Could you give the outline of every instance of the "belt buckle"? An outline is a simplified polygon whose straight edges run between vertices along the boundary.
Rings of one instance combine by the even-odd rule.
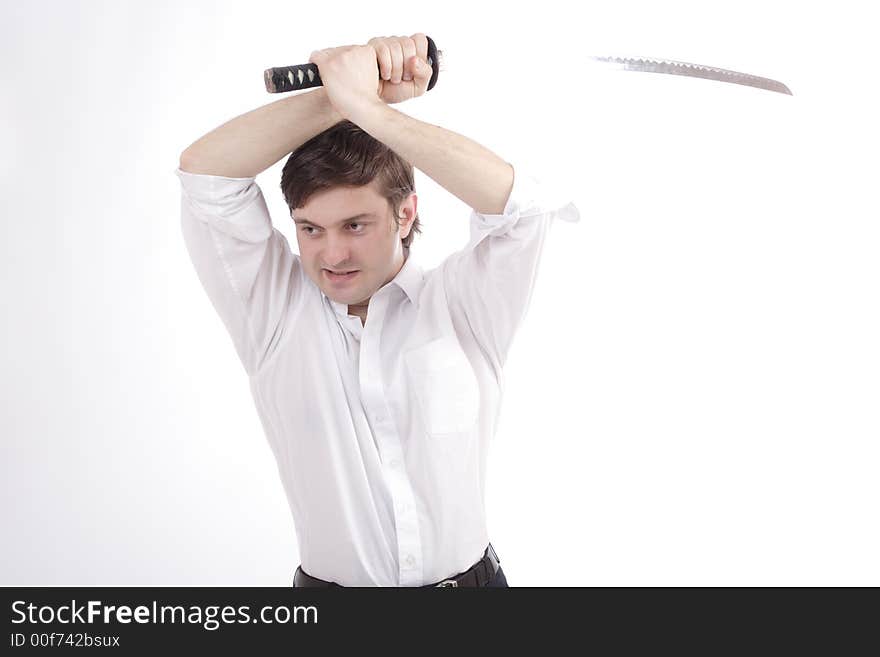
[[[458,582],[454,579],[446,579],[436,585],[438,587],[457,587],[459,586]]]

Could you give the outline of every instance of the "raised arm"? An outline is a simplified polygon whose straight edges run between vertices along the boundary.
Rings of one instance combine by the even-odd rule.
[[[180,170],[191,173],[216,175],[235,178],[252,177],[267,169],[307,141],[342,120],[342,116],[332,106],[323,87],[282,99],[253,110],[230,120],[200,138],[184,150],[180,157]]]
[[[369,102],[357,107],[349,115],[350,120],[404,158],[474,210],[483,214],[502,214],[512,189],[515,174],[512,165],[480,144],[464,136],[439,126],[421,121],[383,103]]]
[[[343,120],[329,102],[325,89],[317,89],[279,100],[232,119],[196,141],[181,154],[177,174],[181,182],[181,224],[186,247],[202,285],[229,333],[247,373],[254,376],[274,352],[283,338],[286,324],[300,303],[302,278],[299,256],[292,252],[283,234],[273,227],[265,199],[254,177],[313,137]]]

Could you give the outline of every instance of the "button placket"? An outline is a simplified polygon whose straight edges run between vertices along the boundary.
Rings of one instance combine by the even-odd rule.
[[[422,577],[422,565],[420,561],[422,550],[418,520],[415,512],[414,493],[406,470],[400,438],[395,428],[385,395],[380,348],[380,339],[387,307],[387,300],[384,294],[376,294],[371,301],[369,310],[370,320],[364,328],[359,352],[361,365],[359,372],[361,395],[366,413],[371,422],[381,461],[386,464],[385,475],[391,497],[397,532],[397,554],[400,567],[399,580],[402,587],[420,584]]]

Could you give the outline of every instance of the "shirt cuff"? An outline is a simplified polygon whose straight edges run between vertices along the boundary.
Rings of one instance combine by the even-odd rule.
[[[570,196],[553,184],[540,178],[536,172],[525,167],[514,165],[514,179],[511,191],[502,214],[485,214],[473,210],[471,217],[472,232],[495,235],[507,232],[520,218],[551,215],[556,218],[571,222],[580,222],[580,213]]]
[[[236,178],[207,174],[201,174],[184,171],[178,167],[175,171],[183,186],[193,198],[206,199],[213,199],[225,193],[234,192],[247,187],[249,183],[255,181],[255,177]]]

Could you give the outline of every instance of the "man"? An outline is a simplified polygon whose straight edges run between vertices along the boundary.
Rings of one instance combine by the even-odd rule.
[[[424,94],[431,76],[424,33],[406,37],[374,38],[367,44],[315,51],[310,59],[321,71],[323,87],[277,101],[226,123],[185,149],[176,172],[182,183],[182,227],[186,245],[202,285],[227,328],[250,379],[255,404],[278,465],[293,516],[301,559],[293,586],[508,586],[488,536],[484,506],[486,458],[500,408],[504,365],[512,339],[528,307],[544,238],[554,217],[576,222],[580,215],[573,204],[553,199],[537,180],[462,135],[411,118],[388,105]],[[413,164],[472,208],[470,242],[427,273],[408,255],[418,220]],[[289,153],[281,185],[297,228],[298,256],[272,223],[255,176]]]

